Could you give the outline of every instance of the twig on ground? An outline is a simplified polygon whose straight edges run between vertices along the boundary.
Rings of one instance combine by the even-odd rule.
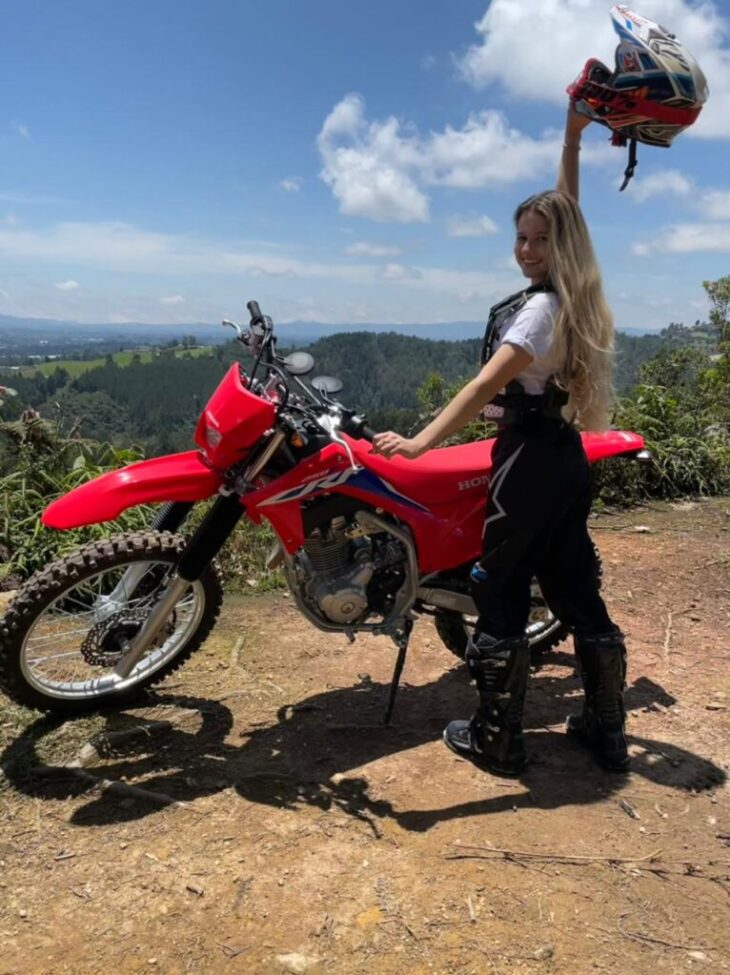
[[[228,692],[217,699],[220,703],[230,699],[252,693],[252,690],[243,688],[244,689],[239,689]]]
[[[617,863],[637,863],[655,860],[663,850],[659,849],[643,856],[629,857],[620,857],[608,855],[579,855],[555,853],[546,853],[519,851],[500,848],[464,845],[460,843],[460,849],[477,851],[473,853],[455,853],[446,855],[445,859],[493,859],[494,855],[517,861],[521,859],[550,861],[568,863],[596,862]]]
[[[152,803],[157,805],[183,807],[184,803],[165,794],[142,788],[118,781],[101,778],[94,775],[77,766],[39,766],[33,770],[34,774],[46,777],[70,776],[79,779],[90,786],[103,792],[110,792],[124,797]]]
[[[636,809],[625,799],[621,798],[618,803],[620,807],[627,815],[633,819],[637,820],[641,819],[640,815]]]
[[[652,944],[679,950],[697,951],[702,950],[701,946],[681,944],[670,942],[651,936],[625,930],[621,923],[623,919],[631,915],[625,914],[618,919],[617,927],[620,933],[626,937],[640,942]]]
[[[672,622],[673,618],[688,612],[694,607],[689,606],[679,611],[668,613],[667,622],[663,647],[665,661],[668,665],[669,659],[670,644],[672,635]]]
[[[234,958],[248,950],[248,946],[246,945],[239,947],[233,947],[220,942],[216,942],[223,952],[228,958]]]
[[[136,727],[115,732],[103,732],[95,736],[94,740],[87,742],[80,750],[77,755],[67,766],[73,768],[84,768],[112,754],[115,748],[122,744],[140,737],[148,737],[172,730],[180,721],[165,720],[151,721]]]
[[[231,650],[230,659],[230,666],[237,666],[239,662],[239,657],[240,653],[244,647],[246,639],[245,635],[240,635],[235,642]]]

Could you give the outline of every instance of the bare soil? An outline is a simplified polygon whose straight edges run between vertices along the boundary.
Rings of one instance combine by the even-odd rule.
[[[0,742],[6,779],[0,786],[0,972],[4,975],[88,975],[105,972],[427,975],[524,975],[725,971],[730,969],[730,820],[727,780],[730,757],[730,498],[600,515],[592,523],[604,565],[606,599],[629,644],[628,724],[634,768],[628,777],[605,774],[562,730],[564,715],[581,702],[571,646],[563,643],[532,675],[526,713],[530,768],[519,780],[496,779],[452,755],[440,741],[445,723],[470,714],[476,697],[462,666],[441,644],[428,617],[417,622],[392,725],[381,721],[395,651],[385,638],[359,638],[354,645],[310,628],[284,594],[227,598],[221,622],[204,649],[140,709],[60,724],[0,701]],[[83,776],[45,770],[75,761],[87,762]],[[120,782],[158,794],[155,802],[108,785]]]

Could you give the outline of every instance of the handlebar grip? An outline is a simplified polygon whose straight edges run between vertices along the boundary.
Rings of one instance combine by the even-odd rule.
[[[376,432],[367,425],[365,418],[354,415],[351,415],[343,427],[344,432],[355,439],[364,439],[372,444]]]
[[[251,324],[258,324],[264,321],[258,302],[254,300],[252,300],[247,303],[247,307],[251,316]]]

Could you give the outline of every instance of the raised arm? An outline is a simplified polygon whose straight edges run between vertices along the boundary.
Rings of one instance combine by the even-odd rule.
[[[576,111],[571,101],[569,105],[566,120],[564,140],[557,178],[556,189],[566,193],[574,198],[577,203],[579,199],[579,156],[582,131],[590,123],[590,119]]]

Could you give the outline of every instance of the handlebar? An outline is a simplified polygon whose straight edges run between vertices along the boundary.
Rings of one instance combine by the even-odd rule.
[[[286,389],[286,394],[279,408],[286,408],[289,397],[289,387],[288,378],[294,378],[302,387],[304,392],[318,404],[324,406],[328,403],[341,411],[340,415],[344,420],[340,429],[350,437],[372,443],[376,432],[367,425],[365,418],[357,415],[335,403],[328,401],[327,397],[320,398],[313,396],[312,391],[299,381],[297,376],[287,377],[285,372],[281,369],[277,356],[273,353],[273,323],[264,316],[257,301],[252,299],[246,303],[251,316],[249,340],[244,340],[252,349],[256,358],[249,378],[249,388],[253,388],[255,375],[263,354],[265,353],[264,362],[268,370],[276,372],[283,381],[283,385]],[[233,325],[242,337],[241,330],[231,322],[223,323]]]
[[[354,415],[348,419],[346,423],[342,426],[343,431],[354,439],[363,439],[372,444],[376,432],[367,425],[365,418]]]
[[[251,317],[251,325],[264,324],[264,317],[260,309],[258,302],[254,300],[252,300],[247,303],[247,307]]]

